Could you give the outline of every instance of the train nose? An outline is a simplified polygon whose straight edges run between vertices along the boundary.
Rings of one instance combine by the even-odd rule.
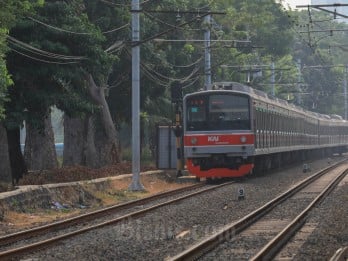
[[[223,164],[225,160],[224,161],[224,156],[222,155],[214,155],[212,159],[213,162],[217,164]]]

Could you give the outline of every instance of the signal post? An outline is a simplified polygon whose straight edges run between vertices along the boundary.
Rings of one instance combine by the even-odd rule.
[[[173,129],[176,140],[177,162],[176,167],[177,173],[177,177],[183,176],[183,165],[184,158],[183,160],[182,141],[182,109],[182,89],[180,83],[176,81],[176,82],[172,83],[171,88],[171,98],[175,108],[175,125]]]

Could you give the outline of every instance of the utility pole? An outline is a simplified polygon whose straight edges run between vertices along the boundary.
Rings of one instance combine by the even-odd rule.
[[[347,75],[348,65],[345,66],[344,81],[344,119],[347,120]]]
[[[129,187],[129,190],[136,191],[145,190],[140,180],[140,46],[138,43],[140,40],[140,18],[139,20],[140,12],[140,7],[139,0],[132,0],[132,6],[131,4],[132,12],[132,175],[132,181]]]
[[[272,91],[271,93],[274,98],[275,94],[275,64],[273,61],[271,64],[271,81]]]
[[[211,15],[207,15],[204,20],[205,24],[204,42],[205,46],[205,69],[204,67],[205,73],[205,89],[207,90],[211,89],[211,44],[210,42],[211,34],[210,30],[211,26]]]
[[[297,99],[297,103],[300,104],[301,104],[301,89],[300,85],[301,81],[301,59],[298,59],[297,63],[298,71],[298,77],[297,90],[298,88],[297,92],[298,90]]]

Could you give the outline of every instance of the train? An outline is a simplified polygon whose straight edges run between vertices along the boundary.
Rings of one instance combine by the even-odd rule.
[[[347,152],[348,144],[348,122],[338,115],[325,115],[309,111],[278,98],[273,97],[261,91],[237,82],[218,82],[212,84],[210,89],[187,94],[183,97],[183,145],[186,167],[189,173],[199,178],[204,178],[208,179],[230,177],[240,177],[280,167],[292,162],[308,159],[312,157],[323,157],[335,154],[341,154]]]

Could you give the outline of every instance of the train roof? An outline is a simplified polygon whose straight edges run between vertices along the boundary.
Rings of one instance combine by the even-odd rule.
[[[343,120],[343,117],[339,115],[334,114],[330,114],[330,116],[332,119]]]
[[[324,120],[332,120],[345,121],[341,116],[333,114],[331,115],[327,115],[314,112],[303,109],[303,108],[287,102],[286,100],[281,99],[271,96],[264,92],[259,90],[253,89],[252,87],[236,82],[214,82],[211,86],[211,91],[222,90],[231,90],[246,93],[253,97],[253,98],[261,101],[265,101],[273,105],[277,105],[284,109],[288,109],[294,111],[298,113],[305,114],[312,117],[317,118]]]

